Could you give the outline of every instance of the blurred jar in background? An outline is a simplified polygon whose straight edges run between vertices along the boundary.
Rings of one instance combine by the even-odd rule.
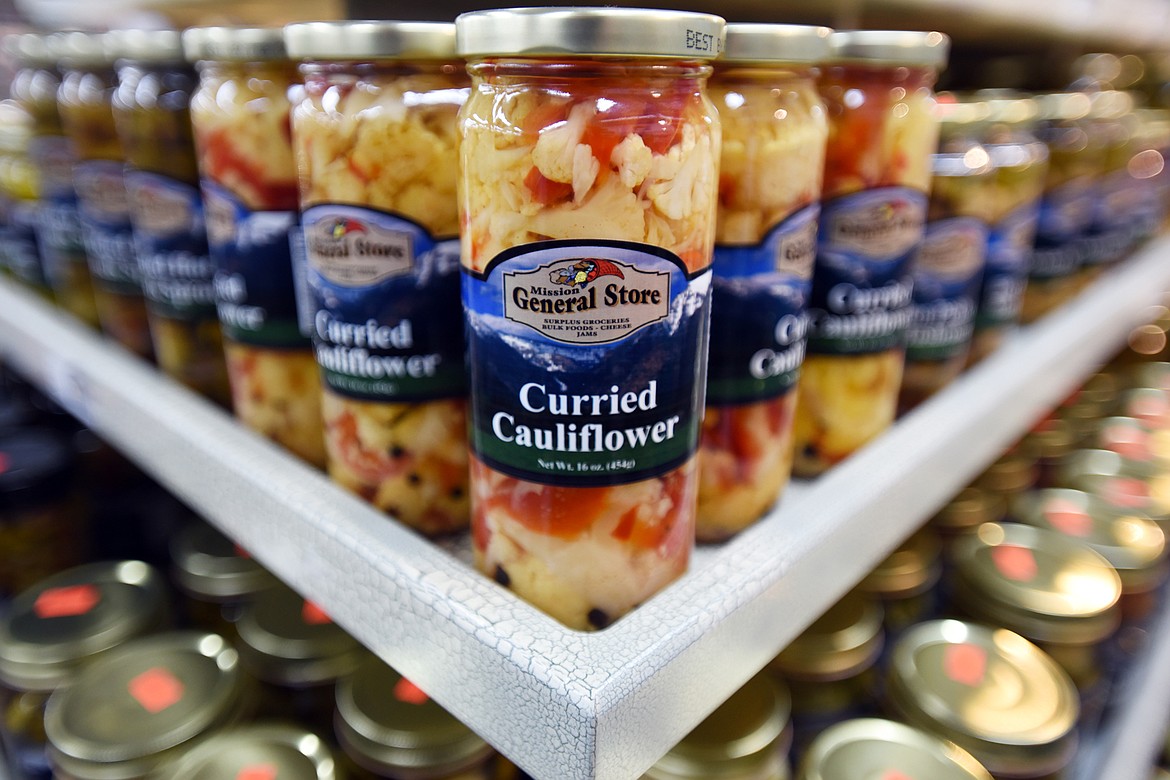
[[[46,278],[35,231],[40,188],[39,174],[27,155],[32,132],[33,119],[15,100],[0,101],[0,198],[3,198],[4,222],[0,235],[0,263],[9,275],[48,300],[54,299]]]

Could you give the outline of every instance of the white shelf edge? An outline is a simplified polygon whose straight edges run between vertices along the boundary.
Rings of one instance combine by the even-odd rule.
[[[529,772],[542,780],[632,780],[722,701],[1121,344],[1143,308],[1170,286],[1170,238],[1154,242],[1060,311],[1021,332],[1008,345],[871,445],[815,483],[792,485],[780,508],[730,543],[703,551],[687,576],[602,633],[584,634],[562,628],[443,551],[396,524],[236,423],[230,417],[8,282],[0,282],[0,354],[52,395],[338,621]]]

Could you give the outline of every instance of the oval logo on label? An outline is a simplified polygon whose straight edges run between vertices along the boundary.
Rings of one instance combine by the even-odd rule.
[[[413,239],[408,233],[385,229],[371,223],[348,217],[338,216],[324,219],[305,228],[307,258],[311,266],[329,281],[342,286],[359,287],[371,285],[395,276],[410,273],[414,267]]]

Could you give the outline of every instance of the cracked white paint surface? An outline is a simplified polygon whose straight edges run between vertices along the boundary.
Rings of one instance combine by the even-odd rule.
[[[699,549],[688,575],[604,632],[588,634],[567,630],[469,567],[465,540],[432,544],[332,485],[327,479],[236,424],[230,417],[12,287],[0,282],[0,353],[42,386],[66,385],[98,431],[383,657],[539,780],[632,780],[770,658],[1122,342],[1142,307],[1170,284],[1170,241],[1163,240],[1060,313],[1027,331],[949,391],[925,405],[870,447],[812,485],[792,485],[780,509],[727,544]]]

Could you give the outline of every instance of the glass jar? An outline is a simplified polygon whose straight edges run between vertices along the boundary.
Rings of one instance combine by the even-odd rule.
[[[290,98],[299,80],[295,64],[286,57],[281,29],[210,27],[186,30],[183,40],[188,59],[199,62],[200,84],[192,96],[191,117],[199,160],[210,253],[215,265],[214,285],[235,414],[250,428],[274,440],[313,465],[324,468],[326,463],[321,412],[320,376],[309,338],[302,333],[298,318],[291,243],[299,231],[297,180],[290,130]]]
[[[850,719],[874,714],[877,707],[878,683],[876,669],[884,644],[883,611],[880,602],[857,591],[848,594],[829,609],[770,662],[769,669],[784,680],[792,694],[792,717],[794,732],[793,756],[797,762],[814,737],[829,726]]]
[[[893,713],[910,725],[937,735],[966,750],[999,780],[1056,780],[1075,754],[1079,709],[1077,691],[1065,672],[1049,656],[1023,637],[1005,629],[994,629],[953,620],[922,622],[905,633],[893,650],[887,683],[887,703]]]
[[[431,699],[418,687],[373,655],[367,655],[352,673],[339,681],[336,688],[336,736],[346,756],[356,764],[355,780],[489,780],[488,764],[493,752],[486,742]]]
[[[261,592],[278,584],[278,579],[229,539],[206,522],[194,522],[189,524],[170,539],[170,554],[173,565],[172,577],[179,590],[188,597],[185,607],[185,617],[190,626],[230,637],[245,605]]]
[[[1049,158],[1031,262],[1028,282],[1021,308],[1021,320],[1032,323],[1074,296],[1078,287],[1077,275],[1085,249],[1085,237],[1091,223],[1094,205],[1093,186],[1102,164],[1102,146],[1087,132],[1086,125],[1091,106],[1090,96],[1080,93],[1054,93],[1035,96],[1041,119],[1036,135],[1048,146]]]
[[[872,718],[852,720],[830,727],[813,742],[797,775],[797,780],[859,780],[863,778],[881,778],[885,780],[920,777],[932,780],[991,780],[991,776],[968,752],[950,742],[918,729],[896,722]]]
[[[964,536],[975,531],[979,526],[986,522],[997,522],[1004,519],[1008,510],[1006,499],[998,493],[976,486],[969,486],[961,491],[938,511],[930,522],[930,526],[939,536],[943,543],[944,559],[951,561],[954,544]]]
[[[1101,162],[1093,190],[1093,212],[1085,243],[1086,249],[1082,262],[1082,277],[1084,282],[1096,276],[1104,266],[1122,259],[1130,250],[1134,242],[1133,220],[1139,206],[1137,199],[1139,192],[1128,165],[1135,151],[1134,134],[1133,98],[1129,93],[1115,90],[1104,90],[1090,94],[1091,105],[1087,125],[1093,145],[1100,147]]]
[[[790,718],[791,700],[786,688],[764,672],[749,680],[672,748],[644,774],[642,780],[786,780],[790,777],[787,755],[792,737]]]
[[[219,635],[190,632],[172,632],[136,639],[119,646],[83,668],[70,686],[54,691],[48,702],[44,719],[55,780],[143,780],[157,768],[201,738],[236,725],[247,712],[249,704],[247,686],[234,649]]]
[[[38,171],[40,199],[36,211],[35,231],[45,277],[59,305],[92,327],[98,327],[99,322],[88,265],[82,240],[76,193],[73,182],[74,154],[63,129],[57,103],[61,78],[56,68],[57,57],[51,46],[52,36],[35,33],[24,33],[6,38],[20,65],[10,85],[11,96],[33,117],[32,137],[28,147],[28,158]]]
[[[1158,233],[1170,210],[1170,175],[1167,171],[1167,153],[1170,149],[1170,112],[1163,108],[1136,108],[1134,112],[1136,127],[1134,133],[1135,148],[1133,156],[1127,165],[1138,193],[1135,198],[1136,209],[1134,227],[1138,240],[1145,240]]]
[[[955,380],[967,363],[987,253],[994,187],[994,171],[989,153],[977,140],[979,126],[986,121],[989,110],[984,104],[948,102],[936,106],[940,122],[940,146],[933,156],[930,195],[923,238],[911,261],[913,284],[909,325],[906,336],[906,359],[898,402],[899,414],[907,412]]]
[[[361,645],[317,606],[286,586],[278,584],[258,592],[243,608],[235,626],[239,641],[238,646],[244,668],[263,683],[259,716],[275,718],[295,718],[303,725],[318,733],[326,733],[331,725],[334,686],[338,679],[352,672],[360,660]]]
[[[469,512],[464,339],[459,299],[457,184],[457,112],[467,96],[467,77],[455,59],[452,24],[355,22],[290,25],[285,32],[289,54],[304,62],[305,98],[293,107],[293,141],[297,161],[316,354],[324,381],[323,411],[329,474],[336,482],[415,529],[432,536],[465,529]]]
[[[973,99],[982,102],[988,109],[987,123],[980,130],[978,139],[990,156],[993,182],[990,203],[990,232],[969,363],[977,362],[991,353],[1001,344],[1008,330],[1017,324],[1027,280],[1048,161],[1047,146],[1034,135],[1039,108],[1034,101],[1021,95],[1005,94],[998,91],[977,92]]]
[[[795,386],[806,348],[807,319],[805,312],[812,280],[827,122],[816,88],[814,65],[827,56],[829,28],[791,25],[729,24],[726,45],[710,82],[710,94],[720,113],[722,133],[706,410],[702,425],[699,455],[700,480],[696,531],[699,541],[720,541],[757,520],[779,498],[792,472],[792,426],[796,397]]]
[[[0,698],[4,716],[0,727],[9,759],[21,770],[23,780],[39,780],[50,776],[44,727],[44,707],[52,691],[70,684],[84,665],[126,641],[161,628],[166,621],[168,595],[161,577],[152,567],[138,561],[92,563],[58,573],[32,586],[10,602],[0,623]]]
[[[832,50],[819,78],[819,89],[830,119],[817,257],[810,303],[809,352],[800,376],[794,431],[795,447],[794,474],[812,477],[839,462],[884,431],[894,419],[904,363],[904,341],[909,320],[912,289],[910,261],[921,240],[926,219],[931,157],[937,146],[938,125],[932,88],[938,68],[945,63],[949,42],[943,34],[870,30],[834,33],[830,39]]]
[[[117,85],[112,51],[106,46],[103,34],[74,32],[58,35],[55,45],[62,63],[63,75],[57,98],[62,124],[74,154],[73,181],[77,196],[82,238],[88,258],[99,319],[104,332],[132,352],[149,359],[153,353],[139,266],[134,246],[124,179],[125,157],[114,124],[112,98]]]
[[[1042,419],[1024,438],[1021,445],[1036,455],[1037,478],[1034,484],[1038,487],[1052,487],[1056,485],[1059,467],[1064,458],[1072,452],[1077,445],[1077,438],[1073,427],[1067,420],[1060,418],[1056,412]]]
[[[196,87],[196,74],[184,60],[179,35],[172,31],[123,30],[110,33],[106,40],[117,60],[118,86],[112,98],[114,121],[127,161],[125,183],[155,356],[161,369],[189,388],[226,407],[230,400],[220,327],[216,313],[213,286],[214,267],[210,259],[189,112],[190,98]]]
[[[919,529],[866,576],[858,586],[858,590],[882,602],[887,640],[891,641],[911,625],[936,616],[939,605],[937,587],[942,573],[942,547],[938,533],[933,527]]]
[[[327,743],[318,735],[286,724],[276,723],[256,723],[216,734],[197,744],[188,751],[162,766],[150,776],[152,780],[208,780],[215,778],[239,780],[339,780],[345,777]]]
[[[461,117],[462,142],[463,288],[471,376],[472,522],[477,566],[527,600],[574,629],[601,629],[684,573],[693,543],[698,477],[696,453],[703,407],[720,132],[716,111],[706,94],[709,64],[722,47],[724,20],[710,15],[638,9],[510,9],[466,14],[457,19],[461,53],[467,55],[474,86]]]
[[[3,200],[4,212],[4,225],[0,235],[0,262],[11,276],[50,301],[53,294],[46,280],[35,231],[40,188],[39,175],[28,154],[33,122],[31,115],[15,101],[3,99],[0,103],[0,196]]]

